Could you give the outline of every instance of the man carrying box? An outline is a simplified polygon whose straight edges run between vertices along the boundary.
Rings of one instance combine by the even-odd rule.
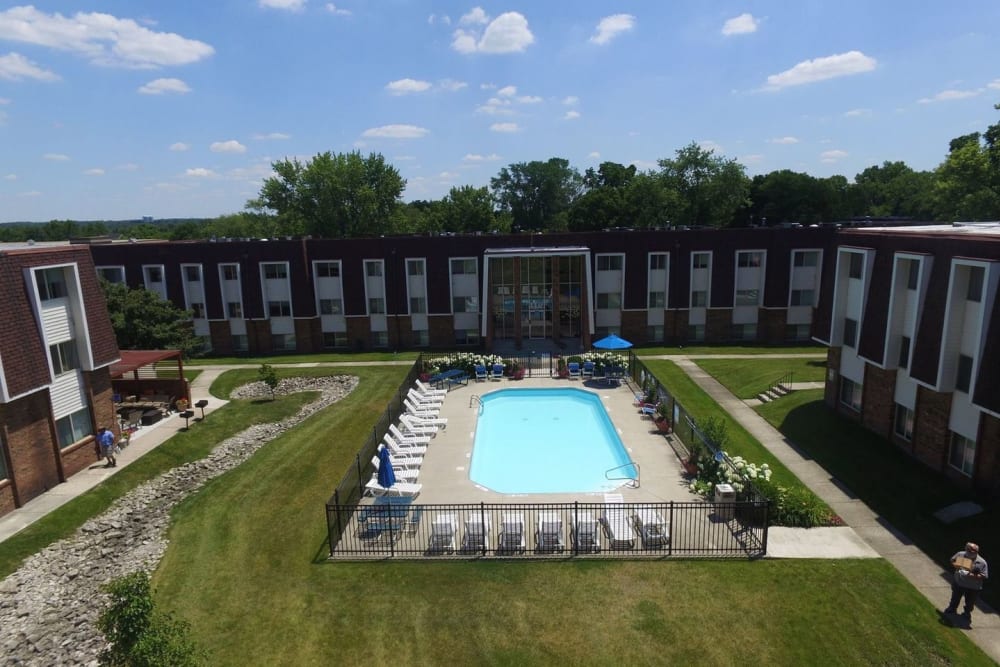
[[[962,615],[965,620],[971,622],[971,613],[976,601],[985,581],[988,577],[988,564],[979,554],[979,548],[977,544],[970,542],[965,545],[965,549],[952,556],[951,562],[955,570],[952,586],[952,594],[948,607],[944,610],[944,614],[952,614],[956,613],[959,601],[964,597],[964,609]]]

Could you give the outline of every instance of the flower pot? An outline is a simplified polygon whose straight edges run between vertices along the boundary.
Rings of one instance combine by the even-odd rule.
[[[682,464],[684,468],[686,474],[690,476],[697,476],[698,472],[698,467],[697,462],[687,459]]]
[[[668,434],[672,432],[670,421],[666,419],[659,419],[655,420],[658,430],[662,433]]]

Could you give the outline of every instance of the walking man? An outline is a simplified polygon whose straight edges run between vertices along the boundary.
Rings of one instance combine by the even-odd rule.
[[[107,463],[104,467],[116,467],[117,463],[114,450],[115,448],[115,441],[113,432],[109,428],[102,427],[99,432],[98,438],[103,456],[107,459]]]
[[[964,607],[962,615],[965,620],[971,622],[971,613],[980,592],[988,575],[988,565],[985,559],[979,555],[979,547],[976,543],[970,542],[965,545],[964,550],[957,552],[950,560],[955,569],[950,602],[944,613],[949,614],[956,613],[959,602],[964,596]]]

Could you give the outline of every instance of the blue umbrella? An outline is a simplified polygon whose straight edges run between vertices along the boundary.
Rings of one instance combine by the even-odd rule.
[[[615,334],[612,334],[593,343],[594,348],[610,350],[618,350],[631,348],[633,344]]]
[[[391,461],[389,449],[383,447],[378,451],[379,463],[377,478],[378,484],[384,488],[392,487],[396,482],[395,476]]]

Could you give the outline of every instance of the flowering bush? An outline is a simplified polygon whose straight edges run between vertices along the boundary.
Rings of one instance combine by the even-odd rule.
[[[461,369],[473,376],[475,365],[483,365],[487,370],[491,370],[494,364],[503,364],[503,359],[498,355],[473,353],[469,352],[461,352],[450,355],[424,360],[424,371],[432,374],[454,369]]]
[[[768,464],[756,464],[747,462],[743,457],[737,456],[730,459],[732,467],[726,466],[713,457],[708,459],[700,458],[698,462],[698,476],[689,484],[690,491],[707,497],[712,495],[717,484],[723,483],[730,484],[739,495],[743,493],[747,481],[770,480],[772,472]]]

